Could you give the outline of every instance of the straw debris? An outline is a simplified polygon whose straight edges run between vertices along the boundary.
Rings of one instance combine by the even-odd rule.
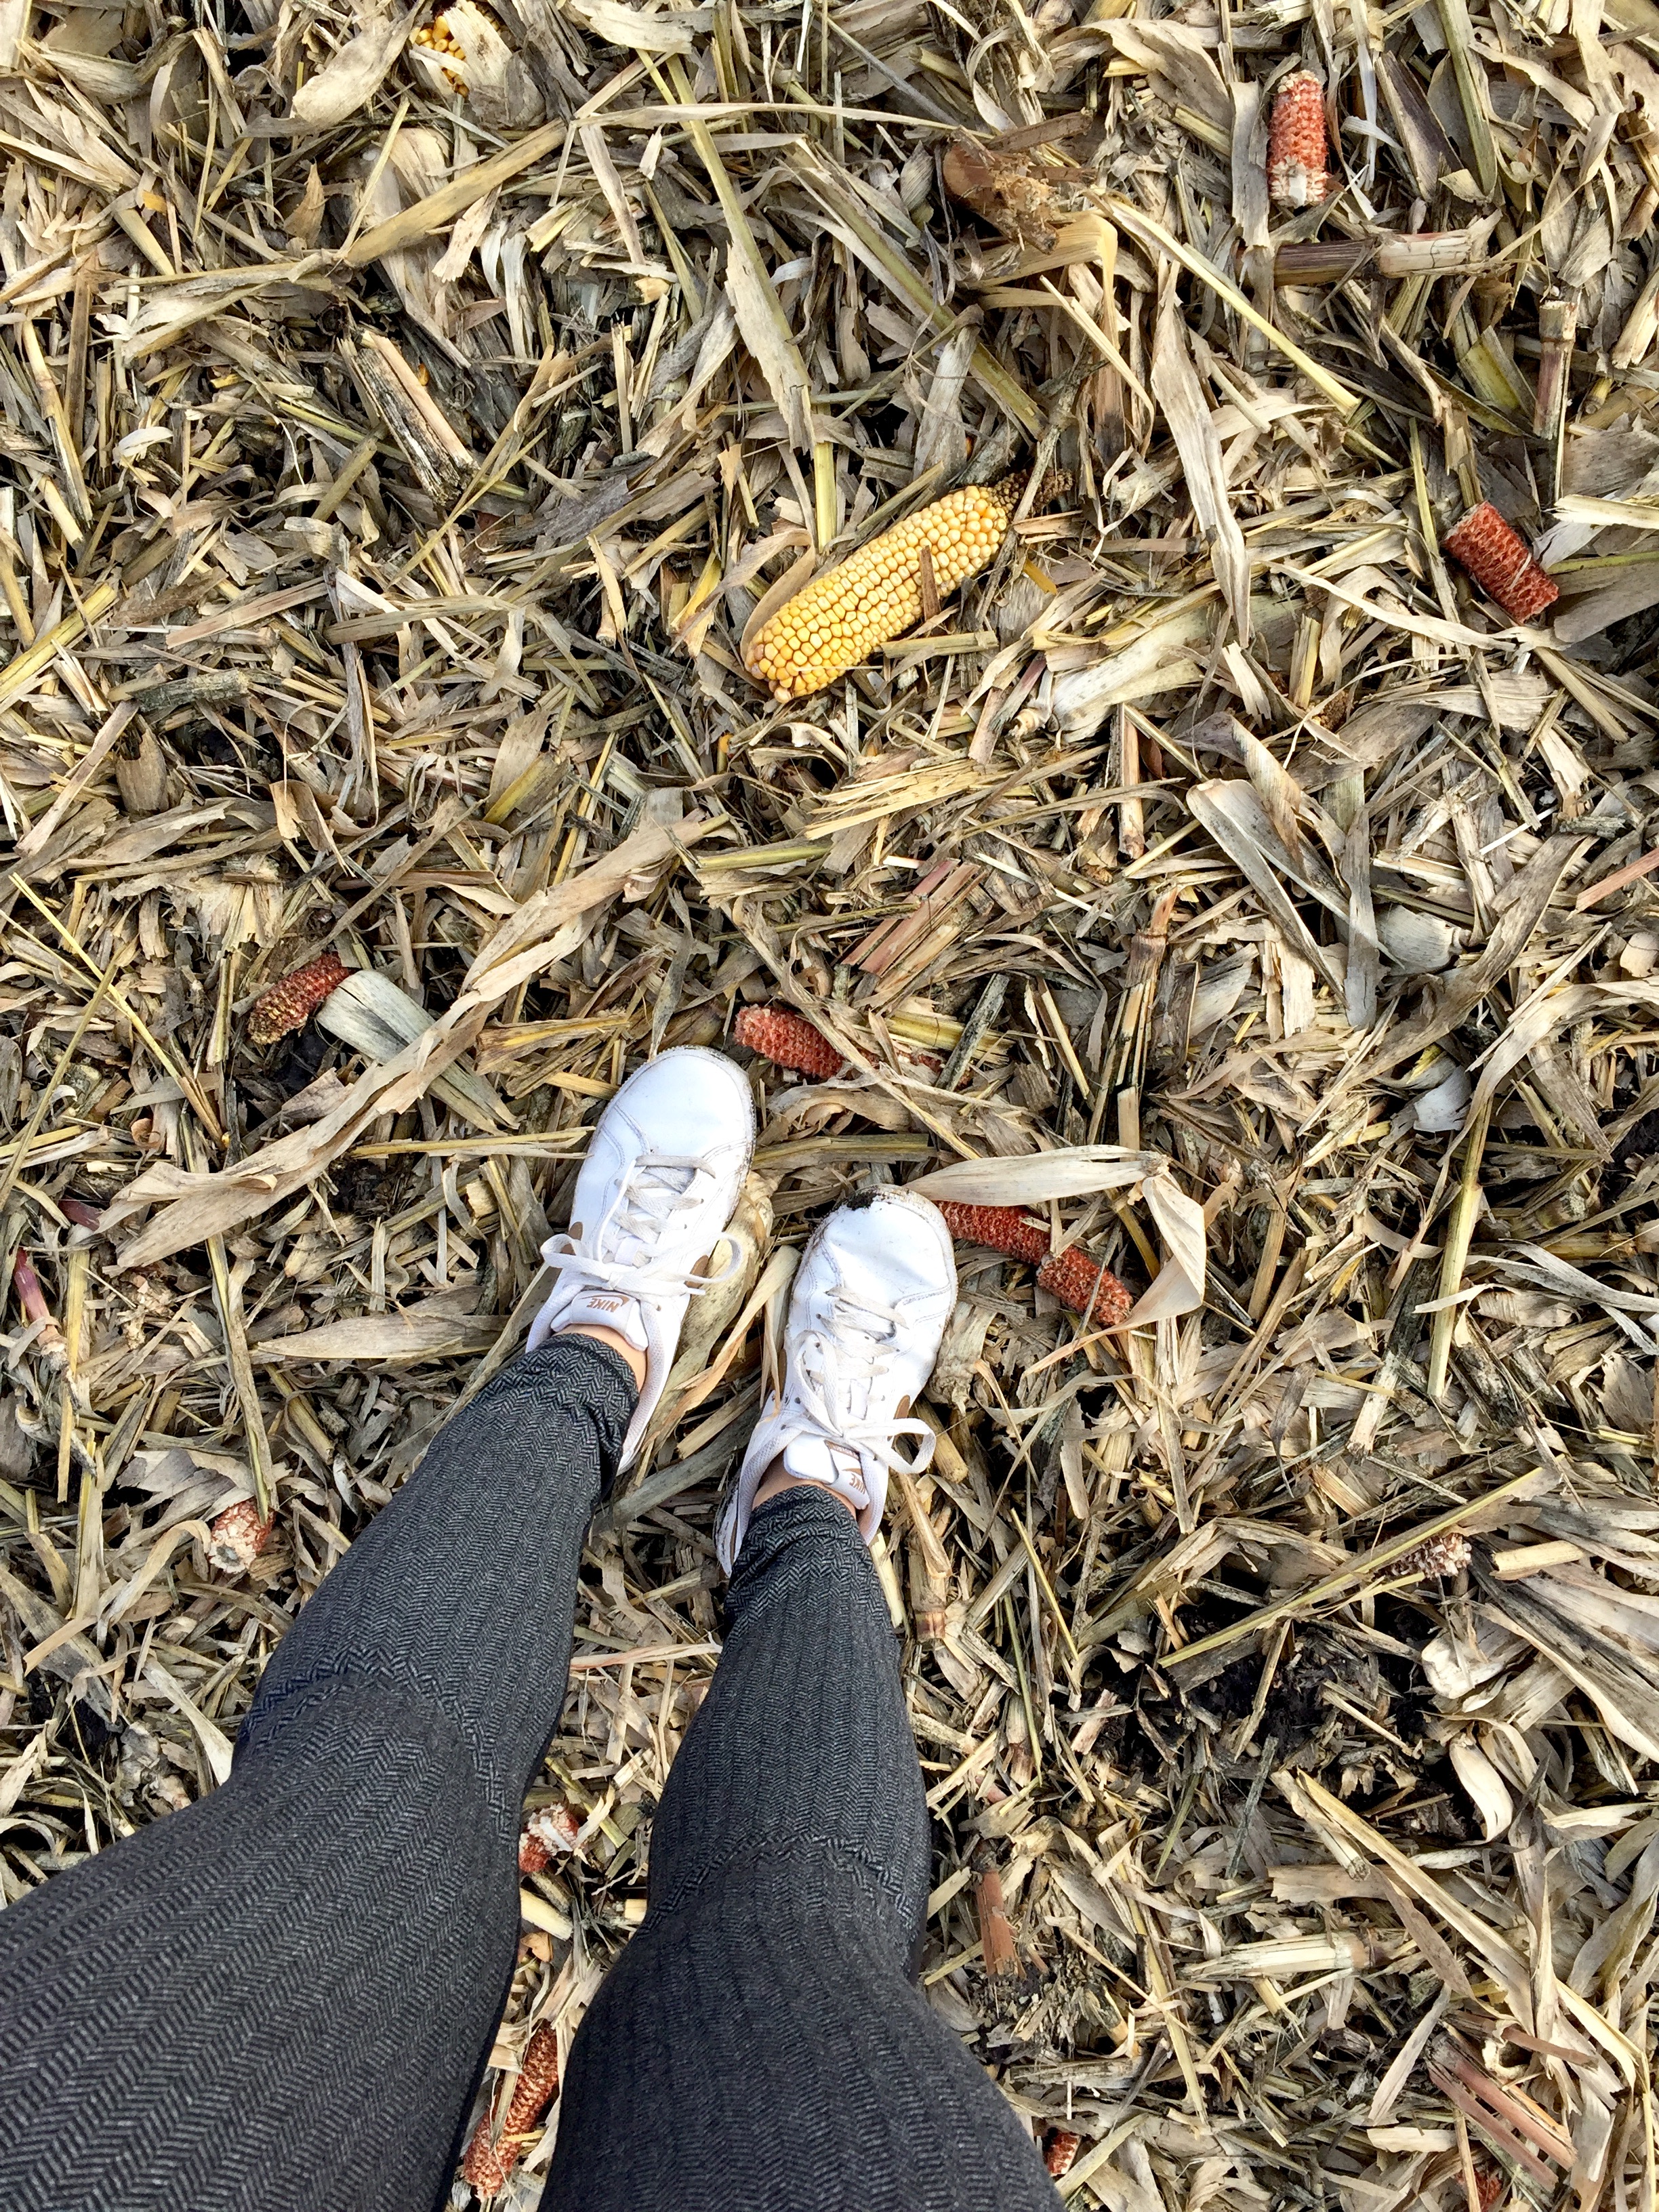
[[[1646,2205],[1656,2166],[1649,2075],[1659,1849],[1659,1507],[1654,1492],[1659,1307],[1659,809],[1652,651],[1659,629],[1659,21],[1647,7],[1141,7],[502,0],[425,14],[257,0],[197,19],[41,4],[0,18],[0,1898],[216,1787],[260,1668],[304,1599],[526,1330],[588,1129],[624,1073],[668,1044],[729,1049],[752,1069],[763,1130],[726,1277],[703,1305],[635,1486],[599,1516],[583,1572],[570,1696],[526,1814],[520,1960],[455,2199],[529,2203],[550,2154],[543,2109],[585,2005],[643,1911],[653,1808],[720,1648],[711,1516],[754,1413],[801,1242],[824,1207],[888,1178],[1022,1224],[1022,1253],[961,1243],[961,1296],[929,1393],[934,1465],[900,1480],[878,1547],[935,1827],[924,1989],[1013,2100],[1071,2202],[1123,2207]],[[903,609],[809,685],[755,686],[756,643],[894,532],[908,549]],[[918,522],[943,500],[999,514],[994,541],[952,566]],[[1510,565],[1461,567],[1473,513]]]

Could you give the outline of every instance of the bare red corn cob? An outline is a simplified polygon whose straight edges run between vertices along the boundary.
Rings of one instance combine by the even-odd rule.
[[[295,970],[266,990],[255,1003],[249,1016],[247,1031],[249,1041],[257,1045],[267,1045],[304,1026],[310,1015],[351,973],[332,952],[327,952]]]
[[[1480,2212],[1492,2212],[1504,2191],[1507,2179],[1501,2170],[1476,2160],[1474,2166],[1476,2193]]]
[[[1132,1296],[1119,1279],[1075,1246],[1045,1261],[1038,1271],[1037,1284],[1070,1309],[1085,1316],[1096,1328],[1113,1328],[1124,1322],[1133,1304]]]
[[[845,1065],[842,1054],[814,1026],[795,1012],[779,1006],[745,1006],[738,1011],[731,1030],[735,1042],[784,1067],[823,1079],[836,1075]]]
[[[1319,204],[1326,198],[1329,183],[1328,170],[1328,149],[1322,85],[1310,73],[1297,70],[1283,80],[1276,94],[1270,119],[1267,173],[1270,199],[1277,206],[1302,210]]]
[[[1532,621],[1559,597],[1559,587],[1546,573],[1513,528],[1488,501],[1474,507],[1446,536],[1443,544],[1482,588],[1516,623]]]
[[[488,2119],[480,2123],[462,2164],[463,2177],[483,2195],[495,2195],[505,2186],[534,2127],[558,2087],[557,2033],[545,2023],[534,2030],[525,2051],[521,2069],[497,2140],[491,2142]]]
[[[1048,2130],[1044,2136],[1042,2154],[1046,2171],[1054,2179],[1061,2179],[1069,2172],[1077,2156],[1081,2142],[1080,2136],[1072,2130],[1057,2126]]]
[[[542,2024],[532,2032],[504,2125],[507,2133],[527,2131],[535,2124],[557,2089],[559,2078],[557,2034],[551,2024]]]
[[[1074,1247],[1051,1257],[1048,1231],[1030,1220],[1020,1208],[975,1206],[945,1200],[939,1206],[954,1238],[979,1243],[1037,1267],[1039,1285],[1071,1309],[1089,1316],[1097,1326],[1115,1327],[1127,1315],[1133,1302],[1129,1291],[1115,1275]]]
[[[228,1572],[245,1572],[267,1547],[272,1534],[275,1516],[261,1518],[257,1504],[252,1498],[237,1501],[220,1514],[210,1525],[216,1565]]]
[[[939,1206],[953,1238],[979,1243],[1033,1265],[1038,1265],[1049,1255],[1050,1240],[1048,1230],[1030,1221],[1021,1208],[981,1206],[944,1200]]]
[[[556,1804],[536,1809],[527,1819],[519,1844],[519,1864],[521,1873],[538,1874],[546,1869],[556,1854],[574,1849],[582,1825],[568,1805]]]

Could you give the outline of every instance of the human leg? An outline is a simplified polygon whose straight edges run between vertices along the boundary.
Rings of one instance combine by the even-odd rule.
[[[631,1079],[605,1112],[576,1187],[576,1218],[544,1253],[562,1279],[532,1334],[532,1349],[446,1429],[412,1478],[329,1575],[267,1667],[222,1790],[68,1874],[0,1916],[0,2202],[15,2212],[419,2212],[441,2197],[508,1981],[518,1928],[514,1846],[523,1791],[556,1723],[566,1674],[582,1534],[605,1483],[629,1455],[663,1384],[698,1265],[730,1215],[753,1142],[747,1083],[730,1062],[691,1052],[667,1054]],[[616,1331],[621,1349],[572,1332]]]
[[[923,1926],[928,1875],[927,1806],[885,1604],[854,1513],[878,1517],[886,1472],[881,1448],[926,1376],[951,1299],[916,1299],[890,1328],[891,1279],[860,1287],[842,1266],[827,1290],[811,1252],[803,1262],[789,1332],[799,1388],[757,1429],[737,1497],[751,1497],[781,1456],[805,1479],[721,1537],[741,1544],[727,1601],[728,1633],[714,1684],[672,1768],[653,1831],[648,1916],[593,2002],[572,2049],[544,2212],[1026,2212],[1058,2203],[1033,2145],[1003,2099],[909,1979],[909,1960]],[[926,1289],[928,1224],[884,1208],[883,1230],[910,1242],[910,1290]],[[871,1223],[865,1256],[884,1242]],[[908,1333],[911,1360],[892,1356]]]
[[[566,1672],[581,1537],[635,1407],[633,1380],[614,1352],[562,1335],[503,1373],[440,1436],[417,1471],[328,1576],[266,1668],[225,1786],[0,1913],[0,2199],[14,2212],[416,2212],[439,2199],[507,1984],[518,1931],[515,1846],[521,1796],[556,1720]]]

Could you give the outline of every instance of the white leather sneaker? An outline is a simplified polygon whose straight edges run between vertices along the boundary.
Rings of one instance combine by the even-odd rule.
[[[929,1200],[885,1187],[832,1213],[813,1234],[795,1276],[786,1336],[786,1369],[781,1395],[766,1409],[752,1434],[734,1490],[721,1514],[716,1540],[720,1560],[730,1574],[748,1527],[757,1492],[769,1467],[781,1456],[787,1473],[823,1483],[852,1504],[866,1543],[880,1524],[890,1469],[902,1465],[919,1473],[932,1462],[935,1436],[925,1422],[905,1417],[927,1381],[957,1294],[952,1241],[943,1217]],[[915,1437],[919,1449],[907,1462],[894,1452],[899,1437]]]
[[[755,1111],[747,1077],[732,1061],[703,1048],[671,1048],[632,1074],[611,1100],[597,1126],[577,1181],[568,1231],[545,1243],[541,1256],[562,1279],[532,1326],[526,1349],[534,1352],[555,1332],[578,1324],[611,1328],[647,1358],[647,1373],[623,1449],[620,1468],[629,1467],[667,1382],[690,1299],[720,1279],[702,1274],[736,1206],[755,1145]]]

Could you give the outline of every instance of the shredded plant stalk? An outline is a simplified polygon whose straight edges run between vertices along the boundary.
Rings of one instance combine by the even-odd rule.
[[[0,10],[0,1905],[217,1786],[260,1670],[306,1598],[527,1328],[592,1125],[625,1074],[667,1045],[723,1048],[750,1071],[763,1133],[718,1287],[698,1303],[634,1486],[599,1516],[582,1574],[569,1697],[526,1809],[519,1961],[452,2203],[534,2203],[570,2035],[644,1909],[653,1809],[721,1641],[712,1520],[755,1414],[800,1245],[828,1207],[889,1181],[932,1192],[958,1222],[961,1296],[925,1403],[937,1456],[895,1490],[878,1550],[934,1824],[924,1991],[1012,2100],[1069,2202],[1115,2212],[1650,2208],[1659,1843],[1659,16],[1642,0],[1418,8],[759,0],[465,0],[429,14],[215,0],[184,18],[51,1]]]

